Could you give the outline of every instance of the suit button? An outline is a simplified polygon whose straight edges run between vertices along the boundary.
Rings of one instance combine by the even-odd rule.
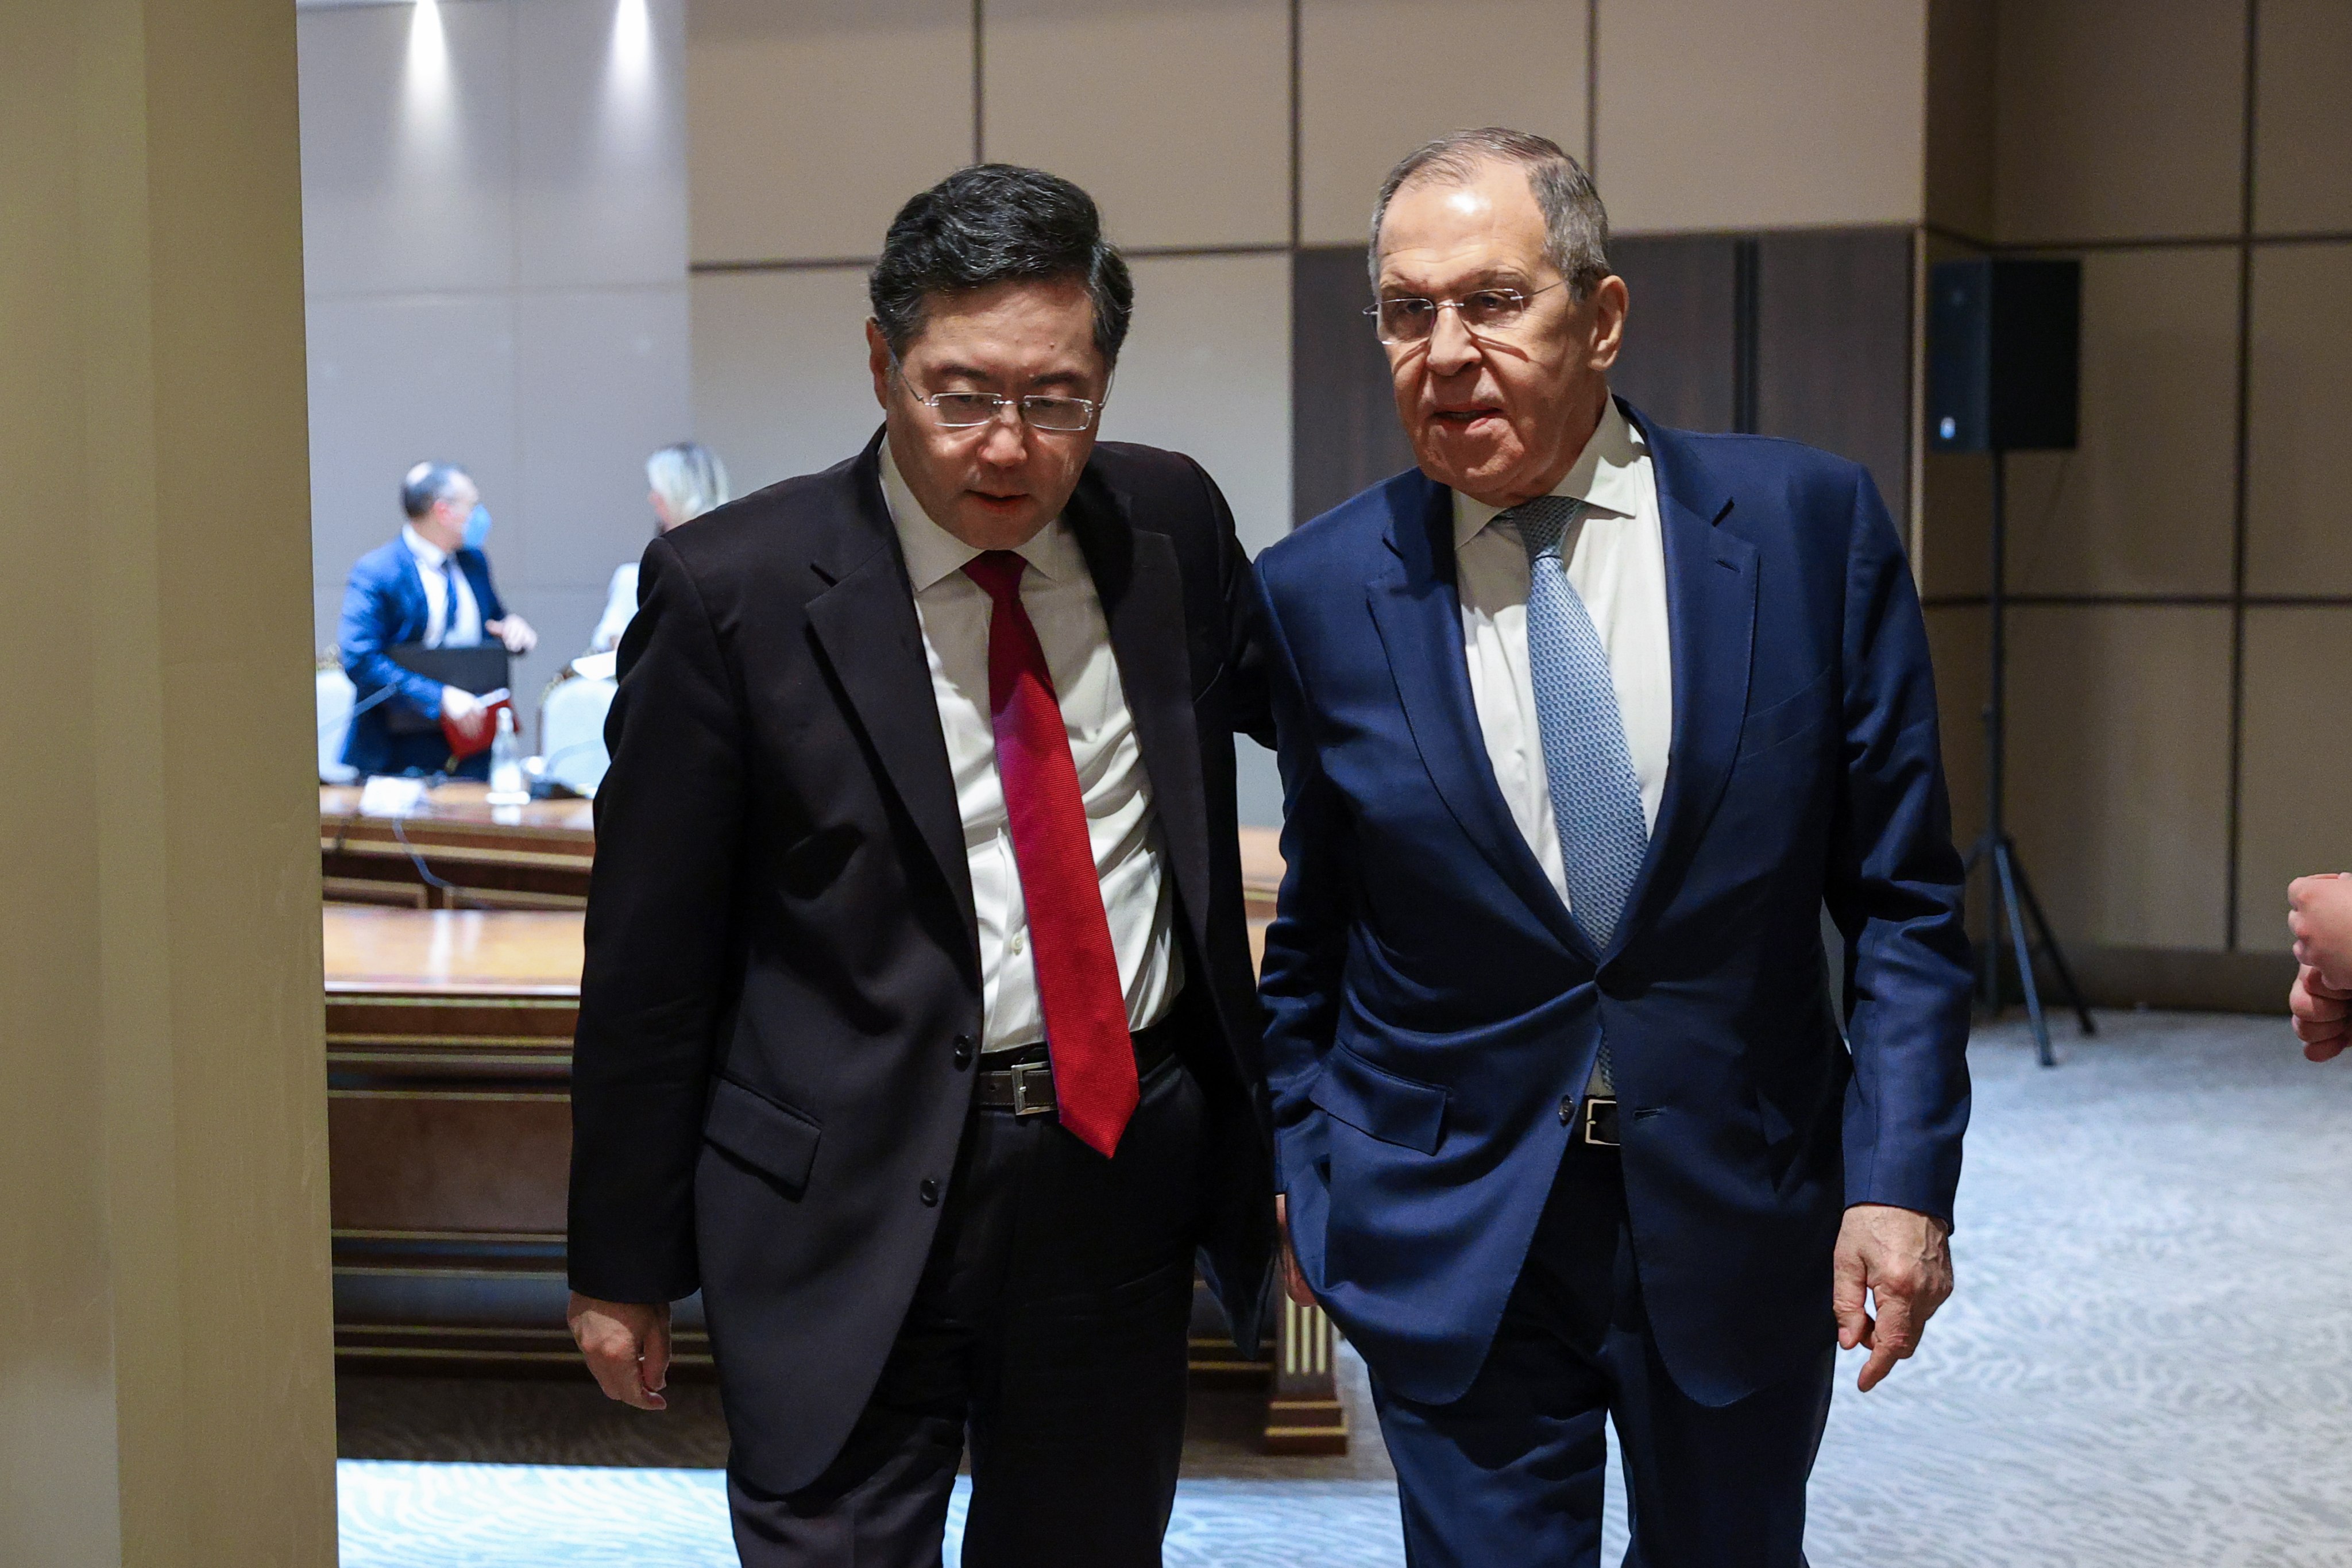
[[[922,1179],[919,1190],[920,1200],[926,1206],[936,1206],[940,1200],[940,1187],[936,1180],[929,1177]]]
[[[959,1035],[954,1041],[952,1056],[955,1067],[961,1068],[971,1066],[973,1056],[973,1042],[970,1035]]]
[[[1573,1121],[1577,1101],[1574,1096],[1563,1098],[1559,1106],[1559,1118],[1562,1125],[1569,1125]]]

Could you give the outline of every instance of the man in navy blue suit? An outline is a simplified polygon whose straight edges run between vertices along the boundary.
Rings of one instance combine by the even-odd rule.
[[[494,637],[517,655],[534,647],[537,634],[523,618],[504,609],[482,547],[490,528],[489,515],[470,476],[452,464],[418,463],[405,475],[400,494],[406,521],[398,537],[362,557],[351,572],[339,623],[338,647],[354,688],[354,710],[342,760],[364,774],[452,772],[468,777],[488,777],[487,751],[451,767],[448,743],[439,729],[392,723],[395,709],[426,720],[464,719],[480,707],[472,694],[413,672],[394,660],[388,650],[408,643],[437,647],[477,647]]]
[[[1418,465],[1301,528],[1258,559],[1286,798],[1286,874],[1261,983],[1294,1296],[1321,1301],[1370,1363],[1415,1565],[1598,1563],[1607,1421],[1618,1426],[1632,1503],[1633,1563],[1658,1568],[1801,1565],[1805,1485],[1828,1408],[1836,1345],[1869,1347],[1864,1390],[1910,1353],[1952,1283],[1947,1244],[1967,1113],[1967,957],[1924,626],[1901,549],[1870,476],[1855,465],[1789,442],[1666,430],[1609,395],[1628,296],[1606,265],[1606,216],[1584,171],[1545,139],[1491,130],[1432,142],[1392,171],[1374,215],[1375,316]],[[1843,997],[1833,996],[1818,918],[1824,904],[1845,938]]]

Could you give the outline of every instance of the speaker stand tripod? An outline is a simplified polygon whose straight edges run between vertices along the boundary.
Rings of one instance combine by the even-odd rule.
[[[2011,943],[2042,1067],[2056,1066],[2032,961],[2035,942],[2029,939],[2028,919],[2041,952],[2047,956],[2064,1001],[2076,1014],[2084,1037],[2095,1035],[2096,1026],[2028,878],[2014,841],[2005,827],[2006,612],[2005,453],[1996,447],[1991,453],[1990,581],[1989,594],[1990,689],[1984,715],[1987,746],[1987,826],[1966,858],[1967,875],[1972,877],[1980,862],[1988,871],[1989,930],[1978,977],[1981,999],[1989,1012],[1997,1015],[2001,1004],[2001,969],[2004,927]]]

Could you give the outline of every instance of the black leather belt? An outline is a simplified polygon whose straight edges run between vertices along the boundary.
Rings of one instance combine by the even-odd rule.
[[[1057,1110],[1048,1047],[1043,1042],[997,1055],[982,1057],[972,1102],[976,1108],[1010,1111],[1016,1116],[1048,1114]],[[1139,1079],[1147,1076],[1175,1054],[1174,1031],[1165,1020],[1132,1035]]]
[[[1620,1147],[1619,1128],[1619,1101],[1614,1098],[1589,1097],[1581,1102],[1572,1125],[1571,1141],[1598,1148],[1615,1149]]]

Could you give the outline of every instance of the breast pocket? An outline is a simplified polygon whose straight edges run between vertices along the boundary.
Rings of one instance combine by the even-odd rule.
[[[1757,754],[1818,733],[1832,716],[1833,689],[1830,679],[1834,670],[1824,668],[1793,695],[1748,713],[1742,724],[1738,756],[1743,761]]]

